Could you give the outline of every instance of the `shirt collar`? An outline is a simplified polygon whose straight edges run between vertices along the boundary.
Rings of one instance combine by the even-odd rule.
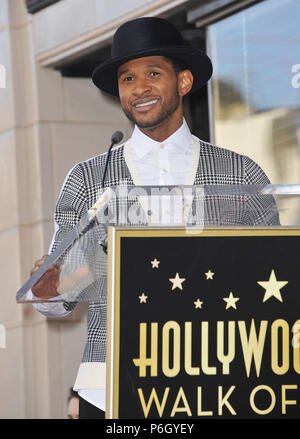
[[[170,136],[162,142],[158,142],[152,139],[146,135],[135,125],[134,130],[130,139],[130,145],[132,150],[140,160],[142,158],[151,151],[158,148],[162,144],[166,146],[172,146],[178,149],[182,153],[184,153],[192,143],[192,135],[186,122],[184,118],[182,125]]]

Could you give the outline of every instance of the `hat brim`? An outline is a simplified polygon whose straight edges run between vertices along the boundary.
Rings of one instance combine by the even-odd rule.
[[[200,49],[180,46],[181,47],[170,47],[156,48],[139,51],[123,57],[109,59],[96,67],[92,74],[92,81],[99,89],[115,96],[119,96],[118,82],[117,78],[118,68],[123,64],[133,59],[150,56],[165,56],[183,62],[193,75],[194,81],[190,93],[192,93],[204,86],[211,77],[213,69],[210,58]]]

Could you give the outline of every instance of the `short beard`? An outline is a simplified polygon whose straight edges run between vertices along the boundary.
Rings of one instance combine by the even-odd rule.
[[[173,115],[178,108],[180,103],[180,97],[177,88],[177,84],[171,101],[167,103],[168,105],[164,104],[160,111],[155,118],[149,120],[144,122],[139,121],[134,117],[133,112],[126,109],[122,108],[124,113],[129,120],[134,123],[140,128],[145,129],[152,129],[157,127],[163,123],[167,119],[172,115]]]

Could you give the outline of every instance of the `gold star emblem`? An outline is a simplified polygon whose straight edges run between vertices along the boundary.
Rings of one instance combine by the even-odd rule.
[[[197,301],[194,301],[195,307],[195,309],[199,308],[202,309],[202,305],[203,303],[198,297]]]
[[[209,270],[209,271],[205,273],[206,279],[207,280],[211,279],[212,281],[213,279],[214,273]]]
[[[289,281],[277,281],[274,269],[272,269],[270,276],[268,281],[258,281],[257,283],[265,289],[265,294],[263,299],[263,303],[273,296],[281,302],[283,302],[282,295],[281,297],[280,289],[284,287],[288,282]]]
[[[223,299],[226,303],[226,309],[230,309],[228,308],[232,307],[237,310],[236,303],[239,299],[234,297],[232,292],[231,291],[228,298],[223,298]]]
[[[169,281],[173,284],[172,287],[172,291],[177,288],[178,288],[183,291],[182,284],[186,279],[184,278],[180,278],[179,274],[177,273],[176,272],[175,278],[170,278]]]
[[[160,261],[158,261],[155,257],[155,259],[151,261],[152,267],[153,268],[159,268],[159,265]]]
[[[143,292],[141,296],[139,296],[140,302],[141,303],[147,303],[147,300],[148,296],[146,296]]]

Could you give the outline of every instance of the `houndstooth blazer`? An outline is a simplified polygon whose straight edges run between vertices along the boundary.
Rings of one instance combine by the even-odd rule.
[[[75,165],[66,178],[57,203],[55,213],[55,220],[58,226],[54,236],[52,247],[52,252],[69,231],[78,223],[81,218],[96,201],[101,189],[101,180],[105,162],[106,154],[102,154],[88,160]],[[265,185],[270,183],[262,169],[254,162],[250,158],[200,140],[193,136],[199,146],[199,158],[194,185],[243,185],[248,184]],[[107,284],[106,273],[101,278],[99,285],[99,297],[89,303],[87,321],[87,340],[82,359],[82,363],[98,362],[105,363],[106,347],[106,288]],[[246,202],[253,203],[250,209],[242,208],[241,203],[247,203],[234,195],[228,202],[232,202],[232,211],[239,212],[238,215],[225,216],[224,225],[257,225],[262,224],[267,225],[278,224],[278,216],[274,209],[273,200],[257,197]],[[135,185],[124,157],[124,144],[112,149],[105,181],[105,187],[116,186],[120,184]],[[212,196],[205,208],[206,222],[210,225],[219,214],[221,200]],[[65,310],[70,311],[75,307],[76,303],[64,303]]]

